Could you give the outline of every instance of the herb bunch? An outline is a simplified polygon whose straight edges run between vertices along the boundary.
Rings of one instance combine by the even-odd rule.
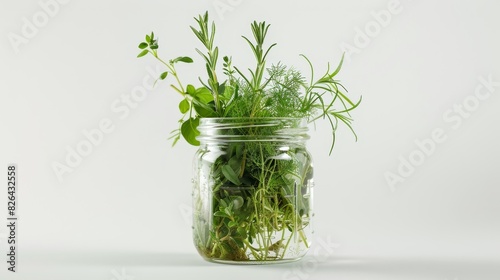
[[[267,44],[266,39],[270,25],[256,20],[251,24],[252,38],[242,37],[248,44],[255,58],[255,67],[244,70],[234,65],[230,55],[219,59],[219,49],[215,44],[216,25],[210,22],[208,12],[195,18],[196,24],[190,28],[204,48],[196,50],[205,62],[206,78],[199,78],[199,85],[183,85],[176,69],[177,63],[193,63],[193,58],[182,56],[165,61],[158,54],[158,42],[153,33],[146,35],[145,41],[138,44],[141,51],[138,57],[151,55],[167,68],[157,80],[173,76],[172,88],[181,95],[179,128],[171,132],[174,146],[182,136],[191,145],[200,145],[198,128],[201,118],[223,118],[259,120],[270,118],[292,118],[305,119],[310,123],[323,118],[330,124],[332,136],[331,153],[335,143],[335,134],[340,123],[344,124],[354,133],[350,112],[359,106],[361,100],[354,102],[346,96],[347,91],[336,77],[341,69],[343,60],[333,69],[328,66],[324,74],[316,79],[314,65],[305,55],[301,55],[310,69],[310,76],[307,80],[301,72],[284,64],[266,65],[267,58],[276,44]],[[283,259],[290,248],[292,238],[298,236],[305,246],[309,244],[303,231],[308,225],[311,213],[308,197],[296,194],[303,193],[312,177],[312,165],[302,164],[299,158],[306,162],[310,161],[309,155],[301,146],[293,147],[288,151],[294,160],[281,160],[276,157],[276,146],[272,143],[252,142],[230,143],[210,166],[211,194],[211,224],[204,218],[202,201],[195,201],[195,241],[198,249],[204,257],[233,261]],[[251,135],[272,134],[275,128],[262,128],[258,130],[238,128],[228,132],[235,135]],[[292,194],[297,198],[291,199]]]
[[[146,35],[145,41],[138,44],[141,51],[138,57],[142,57],[149,54],[166,66],[166,71],[160,75],[159,80],[164,80],[169,75],[173,76],[176,83],[170,86],[183,97],[178,106],[183,118],[179,119],[180,127],[172,132],[173,144],[177,143],[181,135],[190,144],[197,146],[200,142],[195,139],[199,134],[197,128],[200,118],[213,117],[290,117],[307,118],[310,123],[320,119],[327,119],[331,127],[332,138],[331,153],[335,142],[335,134],[339,123],[343,123],[356,135],[351,125],[352,119],[349,113],[360,104],[361,100],[354,102],[344,93],[348,90],[335,78],[342,68],[343,56],[337,67],[332,70],[329,64],[326,72],[319,79],[315,79],[315,69],[312,63],[305,55],[301,55],[307,63],[310,69],[310,78],[307,82],[301,72],[283,64],[279,64],[266,68],[266,59],[275,43],[266,48],[265,41],[270,25],[265,22],[252,22],[251,27],[254,41],[244,36],[243,37],[250,47],[256,60],[256,65],[254,69],[248,69],[249,75],[233,65],[232,58],[224,55],[222,69],[225,79],[221,82],[218,77],[219,48],[214,44],[216,28],[214,21],[210,25],[208,12],[195,18],[197,25],[191,29],[203,46],[205,50],[195,49],[205,62],[207,77],[206,81],[199,79],[200,83],[198,87],[190,84],[184,87],[180,80],[175,67],[177,63],[193,63],[193,58],[182,56],[166,61],[159,57],[158,51],[159,45],[153,33]]]

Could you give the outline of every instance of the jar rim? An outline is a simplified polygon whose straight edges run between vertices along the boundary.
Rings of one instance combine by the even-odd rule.
[[[233,117],[225,118],[218,117],[216,118],[201,118],[198,128],[200,134],[195,138],[201,142],[235,142],[242,141],[246,142],[261,141],[279,141],[302,142],[309,139],[308,130],[308,123],[306,118],[282,117]],[[240,134],[242,128],[251,129],[256,130],[249,134],[244,133]]]
[[[288,122],[292,123],[301,124],[301,126],[307,126],[308,124],[307,118],[301,117],[206,117],[204,118],[200,118],[200,125],[221,124],[229,124],[237,122],[249,123],[250,122],[267,122],[265,121],[274,122]]]
[[[225,120],[306,120],[306,118],[304,117],[201,117],[200,120],[212,120],[216,121]]]
[[[271,126],[281,125],[285,124],[285,126],[305,129],[308,130],[308,122],[306,118],[284,117],[215,117],[211,118],[200,118],[200,122],[198,128],[201,131],[207,128],[212,129],[216,128],[221,129],[226,129],[233,128],[233,126],[237,126],[241,125],[246,126]]]

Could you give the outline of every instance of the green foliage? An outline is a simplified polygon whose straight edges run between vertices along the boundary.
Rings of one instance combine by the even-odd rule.
[[[181,128],[181,132],[186,141],[190,144],[196,146],[200,144],[199,141],[195,138],[200,134],[199,132],[196,128],[198,127],[199,123],[199,118],[191,118],[182,123]]]
[[[236,71],[249,83],[254,92],[263,92],[265,84],[263,85],[261,84],[264,76],[265,70],[266,59],[269,52],[276,44],[272,44],[264,53],[264,44],[267,33],[270,26],[264,22],[258,23],[255,20],[251,25],[253,35],[256,42],[252,43],[247,37],[243,36],[244,40],[248,43],[253,52],[256,59],[257,65],[255,71],[249,70],[251,74],[251,79],[246,78],[240,70],[235,67]]]
[[[195,18],[196,25],[190,28],[204,47],[196,50],[205,63],[206,78],[199,78],[199,86],[188,84],[185,88],[179,78],[176,66],[180,63],[192,63],[193,59],[184,55],[164,62],[158,54],[158,40],[153,33],[146,35],[145,41],[140,43],[138,58],[150,54],[167,68],[157,80],[164,80],[170,76],[175,81],[171,86],[182,98],[178,106],[182,116],[179,122],[179,128],[171,132],[170,138],[174,146],[181,137],[188,143],[196,146],[200,145],[198,128],[201,118],[241,118],[257,120],[261,118],[304,118],[311,122],[322,119],[330,124],[332,136],[331,153],[335,143],[335,134],[340,124],[344,124],[354,133],[350,112],[359,106],[361,99],[355,103],[347,97],[346,90],[337,78],[342,66],[343,58],[334,70],[328,65],[326,72],[315,80],[315,68],[307,56],[301,55],[310,69],[310,77],[306,78],[300,71],[280,63],[266,67],[267,57],[276,44],[267,45],[266,40],[270,25],[265,22],[255,22],[251,23],[252,40],[243,35],[255,58],[255,67],[243,71],[234,65],[231,56],[222,57],[222,80],[218,75],[219,48],[215,44],[216,25],[210,22],[208,12]],[[293,236],[298,235],[304,244],[308,244],[302,231],[308,224],[310,204],[307,198],[300,195],[308,180],[312,178],[312,169],[310,165],[304,165],[296,158],[303,158],[308,162],[308,154],[299,147],[292,148],[286,153],[287,160],[276,158],[276,146],[272,143],[252,141],[227,144],[211,167],[211,179],[214,183],[212,194],[212,223],[207,229],[208,233],[198,233],[196,244],[201,253],[207,257],[229,260],[248,260],[250,256],[256,260],[280,259],[284,257]],[[257,137],[261,135],[273,135],[275,128],[262,127],[258,131],[248,128],[236,128],[227,134]],[[270,233],[281,233],[281,238],[273,239]],[[195,231],[204,226],[195,224]],[[291,200],[292,195],[300,198]]]
[[[190,104],[188,100],[187,99],[183,99],[179,104],[179,109],[182,114],[186,114],[189,110],[190,108]]]
[[[234,67],[230,57],[224,55],[222,71],[227,79],[220,84],[217,73],[217,67],[219,55],[219,49],[215,44],[215,37],[216,27],[214,23],[210,24],[208,12],[195,18],[196,27],[191,26],[192,31],[205,48],[205,52],[199,49],[195,49],[205,62],[205,68],[208,79],[204,82],[200,77],[201,86],[197,88],[189,84],[185,91],[180,81],[175,68],[175,63],[193,63],[192,59],[184,55],[165,62],[158,55],[158,41],[153,33],[146,35],[145,41],[139,44],[140,53],[137,57],[142,57],[148,54],[152,55],[167,67],[167,71],[160,75],[159,80],[165,80],[168,75],[172,75],[177,83],[170,85],[185,98],[179,106],[182,115],[181,124],[188,119],[208,117],[289,117],[307,118],[311,122],[321,119],[327,120],[331,127],[332,137],[331,153],[335,143],[335,133],[340,123],[344,124],[355,134],[351,124],[350,112],[358,106],[361,100],[354,102],[345,95],[345,87],[335,78],[341,69],[343,58],[335,69],[331,71],[329,65],[325,75],[314,81],[314,68],[311,62],[306,56],[302,55],[311,69],[309,82],[299,71],[282,64],[278,64],[266,69],[266,60],[271,50],[276,44],[265,47],[265,41],[270,25],[265,22],[252,22],[251,27],[253,41],[245,36],[242,38],[248,43],[256,61],[255,69],[248,69],[249,75],[245,75],[238,67]],[[197,125],[185,125],[194,130],[188,135],[196,135]],[[198,145],[197,141],[188,140],[183,132],[182,134],[188,143]],[[174,136],[178,136],[182,130],[174,130]]]

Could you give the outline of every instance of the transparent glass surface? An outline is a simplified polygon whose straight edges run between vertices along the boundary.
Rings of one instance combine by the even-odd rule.
[[[304,256],[311,244],[312,222],[313,163],[305,144],[308,138],[307,131],[307,124],[304,120],[291,118],[279,119],[271,118],[255,119],[208,118],[200,121],[199,129],[201,134],[198,138],[201,144],[194,159],[193,202],[193,233],[194,243],[201,256],[210,261],[226,263],[237,263],[260,264],[291,261],[297,260]]]

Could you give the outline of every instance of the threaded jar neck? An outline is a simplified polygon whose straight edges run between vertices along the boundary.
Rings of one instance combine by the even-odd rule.
[[[205,144],[239,142],[276,142],[303,143],[310,138],[308,134],[307,120],[303,118],[201,118],[198,128],[200,135],[196,138],[201,144]]]

